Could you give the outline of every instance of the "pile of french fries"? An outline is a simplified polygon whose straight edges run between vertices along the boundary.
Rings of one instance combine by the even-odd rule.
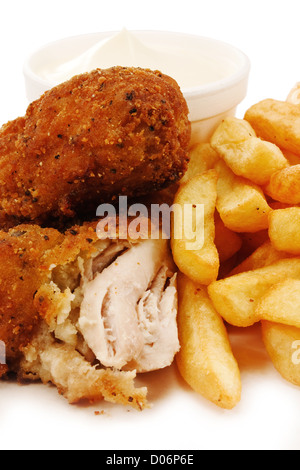
[[[232,409],[240,402],[242,389],[240,370],[232,351],[227,325],[245,328],[260,322],[263,341],[274,366],[285,379],[300,386],[300,360],[295,360],[295,349],[300,347],[300,103],[292,101],[298,94],[294,91],[286,101],[265,100],[254,105],[246,113],[244,119],[230,117],[223,120],[208,143],[199,144],[192,149],[189,168],[180,185],[175,197],[174,204],[204,204],[204,245],[198,250],[188,250],[188,240],[172,238],[173,257],[180,271],[178,281],[179,302],[178,325],[181,349],[176,358],[180,374],[193,389],[215,404],[226,409]]]

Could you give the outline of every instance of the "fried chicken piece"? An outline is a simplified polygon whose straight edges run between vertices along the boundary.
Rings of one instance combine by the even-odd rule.
[[[0,232],[0,249],[4,262],[0,264],[0,340],[6,344],[7,354],[7,369],[0,369],[2,374],[9,370],[17,373],[19,380],[41,380],[45,383],[52,382],[72,404],[82,399],[97,400],[102,398],[141,409],[147,406],[146,389],[134,387],[135,374],[163,368],[171,364],[179,348],[176,318],[177,304],[176,273],[167,240],[159,239],[132,240],[119,238],[99,240],[96,222],[73,227],[64,234],[52,229],[45,229],[32,225],[21,225],[12,229],[8,233]]]
[[[19,223],[45,223],[51,218],[72,217],[90,212],[95,218],[97,205],[115,199],[118,195],[135,196],[144,195],[172,184],[182,177],[187,167],[190,136],[190,124],[188,118],[188,107],[177,83],[171,78],[158,72],[136,68],[114,67],[79,75],[45,93],[41,98],[29,105],[25,117],[7,124],[0,131],[0,214],[3,226]]]
[[[6,344],[6,353],[8,361],[18,358],[21,349],[32,336],[39,322],[38,313],[33,307],[33,299],[40,285],[48,281],[49,277],[49,269],[43,263],[43,259],[47,259],[47,253],[58,243],[63,240],[63,235],[53,229],[42,229],[37,226],[19,226],[7,233],[0,231],[0,339]]]

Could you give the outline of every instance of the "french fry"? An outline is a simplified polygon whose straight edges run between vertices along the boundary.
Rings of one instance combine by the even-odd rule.
[[[262,329],[262,337],[267,351],[275,367],[284,379],[296,385],[300,386],[300,329],[295,327],[267,321],[261,321]]]
[[[257,232],[262,230],[268,228],[268,215],[271,210],[267,203],[262,191],[258,186],[243,178],[235,175],[222,160],[215,164],[215,169],[218,173],[219,177],[217,185],[217,209],[226,227],[235,232]]]
[[[292,103],[295,97],[292,93],[287,101],[265,100],[251,107],[246,113],[244,119],[225,118],[213,134],[210,143],[196,145],[190,152],[191,160],[189,169],[182,181],[174,202],[182,207],[186,204],[204,204],[204,245],[194,250],[187,250],[189,240],[172,237],[171,244],[175,261],[180,270],[178,282],[179,305],[178,326],[181,348],[176,358],[180,374],[193,389],[212,402],[224,408],[231,409],[240,401],[241,385],[238,366],[232,352],[224,322],[239,327],[247,327],[261,321],[264,344],[276,368],[283,377],[296,385],[300,384],[300,105]]]
[[[275,249],[270,241],[266,241],[265,243],[258,248],[248,257],[244,260],[229,273],[229,277],[230,276],[244,272],[255,270],[273,264],[278,261],[282,259],[290,258],[292,255]]]
[[[290,165],[279,148],[272,143],[257,138],[255,132],[247,121],[232,117],[228,117],[221,122],[211,139],[211,145],[213,148],[235,174],[250,180],[256,184],[261,185],[266,185],[269,181],[272,174],[277,171]]]
[[[174,260],[180,271],[196,282],[206,285],[217,279],[220,264],[218,252],[214,243],[215,233],[214,217],[217,194],[217,174],[214,170],[210,170],[202,174],[197,175],[181,186],[175,196],[174,205],[183,216],[181,220],[177,218],[175,213],[176,226],[173,231],[171,242],[172,251]],[[191,243],[184,234],[184,226],[191,224],[185,212],[185,205],[193,206],[204,205],[204,221],[203,219],[196,222],[195,233],[196,240],[203,241],[195,244],[195,248],[191,248]],[[182,238],[176,237],[176,233],[182,234]]]
[[[300,207],[291,207],[284,209],[280,209],[272,211],[269,216],[269,237],[275,249],[296,255],[300,255]]]
[[[218,161],[219,157],[218,155],[209,143],[200,143],[192,147],[189,154],[190,161],[188,167],[188,169],[184,176],[180,181],[180,184],[185,183],[190,179],[195,176],[213,168],[215,163]]]
[[[269,289],[264,296],[261,297],[256,306],[256,313],[257,317],[266,320],[300,328],[300,279],[286,279],[283,281],[278,283]]]
[[[287,97],[286,101],[293,104],[298,105],[300,104],[300,82],[297,82],[294,86],[290,91]]]
[[[208,292],[218,313],[229,323],[235,326],[245,327],[250,326],[262,319],[257,309],[258,304],[263,295],[274,285],[288,278],[300,280],[300,258],[287,258],[276,262],[268,266],[251,271],[244,272],[212,283],[208,286]]]
[[[276,144],[280,149],[288,151],[300,156],[300,108],[298,105],[287,102],[270,99],[266,99],[252,106],[246,113],[245,118],[251,125],[258,136],[265,140]]]
[[[256,133],[248,121],[234,117],[225,117],[219,125],[211,138],[211,143],[212,147],[220,147],[225,144],[236,144],[247,141],[250,138],[256,137]]]
[[[264,189],[265,193],[271,197],[276,201],[293,205],[300,204],[300,164],[298,165],[294,165],[284,169],[276,172],[272,175],[269,183]]]
[[[221,318],[214,308],[208,296],[206,287],[198,285],[183,275],[179,273],[178,284],[179,302],[178,323],[179,337],[181,348],[176,357],[178,368],[182,376],[192,389],[220,407],[227,409],[233,409],[241,399],[241,381],[239,368],[232,352],[225,326]]]

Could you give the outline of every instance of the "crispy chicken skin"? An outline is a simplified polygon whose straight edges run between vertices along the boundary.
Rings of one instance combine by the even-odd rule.
[[[6,344],[7,365],[0,368],[0,376],[9,371],[17,374],[19,380],[41,380],[45,383],[52,382],[71,404],[83,399],[94,400],[105,399],[112,402],[128,405],[141,409],[147,406],[146,388],[135,388],[134,381],[137,372],[145,372],[162,368],[171,364],[179,347],[176,319],[177,305],[176,273],[167,240],[136,240],[115,238],[100,240],[97,233],[97,221],[73,227],[64,234],[54,229],[41,228],[36,225],[20,225],[5,232],[0,232],[0,252],[3,261],[0,265],[0,340]]]
[[[139,196],[167,186],[181,178],[187,167],[190,136],[190,126],[187,106],[179,87],[173,79],[159,72],[136,68],[115,67],[104,70],[98,69],[90,73],[79,75],[45,93],[41,98],[29,105],[25,117],[4,125],[0,131],[0,222],[3,228],[22,223],[46,223],[51,218],[62,218],[91,213],[94,218],[98,204],[115,199],[118,195]]]
[[[32,336],[39,321],[37,311],[33,307],[33,299],[40,285],[47,281],[49,274],[47,270],[47,253],[64,237],[54,229],[42,229],[37,226],[19,226],[7,233],[0,231],[0,339],[6,344],[6,353],[8,361],[15,359],[19,356],[20,350]]]

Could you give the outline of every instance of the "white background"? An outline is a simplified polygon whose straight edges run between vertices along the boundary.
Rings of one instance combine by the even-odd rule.
[[[300,449],[300,390],[282,379],[274,369],[262,346],[259,329],[255,327],[242,332],[236,331],[231,332],[232,345],[241,369],[243,385],[242,402],[232,411],[221,410],[193,393],[180,379],[175,367],[145,376],[142,383],[148,384],[153,408],[142,413],[102,403],[88,406],[71,406],[51,387],[35,385],[23,387],[8,383],[0,384],[0,450],[19,449],[105,449],[162,449]],[[251,104],[268,97],[284,100],[290,89],[300,78],[300,65],[299,54],[300,36],[298,0],[243,0],[153,0],[145,2],[141,0],[53,0],[49,1],[31,0],[16,0],[1,3],[0,52],[0,122],[3,123],[25,113],[27,105],[22,74],[23,63],[28,54],[47,42],[71,35],[101,31],[118,31],[125,27],[130,30],[166,30],[197,34],[223,40],[240,48],[249,56],[252,66],[247,97],[238,109],[238,117],[242,117],[244,112]],[[94,411],[104,412],[96,417]]]

